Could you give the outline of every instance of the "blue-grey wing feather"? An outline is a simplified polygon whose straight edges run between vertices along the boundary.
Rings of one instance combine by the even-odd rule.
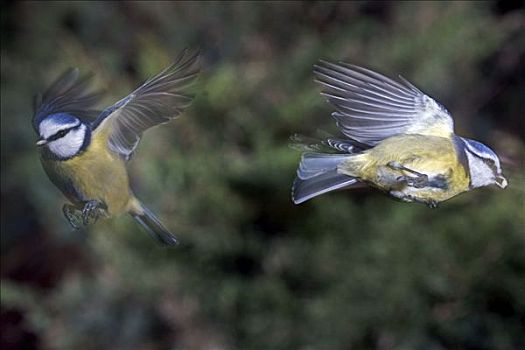
[[[33,125],[36,131],[42,119],[51,114],[60,113],[68,113],[73,115],[88,123],[94,120],[101,112],[93,107],[99,100],[102,94],[99,92],[90,92],[89,87],[91,79],[91,74],[81,77],[77,68],[72,68],[63,73],[46,91],[44,94],[39,94],[35,96],[33,108],[34,108]]]
[[[342,63],[336,64],[324,61],[320,61],[315,67],[314,71],[317,77],[316,81],[320,83],[323,87],[322,93],[337,110],[332,114],[341,130],[346,136],[369,146],[373,146],[384,139],[400,133],[423,133],[427,130],[439,125],[444,133],[453,132],[453,121],[447,110],[402,77],[400,82],[395,81],[380,74],[358,66]]]
[[[194,98],[186,92],[186,88],[196,79],[199,71],[199,52],[193,53],[185,49],[173,64],[147,81],[129,95],[112,106],[103,111],[94,123],[94,129],[105,123],[106,120],[112,120],[108,144],[109,148],[123,157],[129,159],[139,142],[143,132],[153,126],[167,122],[181,114]]]

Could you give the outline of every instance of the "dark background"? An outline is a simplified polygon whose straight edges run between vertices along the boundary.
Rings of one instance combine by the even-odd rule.
[[[1,95],[1,307],[1,349],[525,349],[525,181],[524,174],[525,20],[522,2],[245,2],[225,3],[161,2],[2,2]],[[315,135],[317,128],[337,134],[330,111],[313,80],[312,66],[319,57],[367,66],[393,77],[401,74],[442,103],[455,115],[457,133],[489,144],[501,157],[510,185],[504,192],[492,187],[461,195],[432,210],[421,205],[399,203],[369,189],[328,194],[297,207],[290,203],[290,189],[300,154],[287,146],[292,133]],[[198,97],[179,120],[147,132],[129,169],[136,192],[183,241],[181,247],[162,249],[127,216],[97,223],[87,231],[72,232],[60,211],[65,200],[47,179],[39,163],[31,123],[31,98],[70,65],[97,74],[93,86],[107,90],[104,104],[108,106],[169,63],[185,47],[202,49],[204,69],[194,89]]]

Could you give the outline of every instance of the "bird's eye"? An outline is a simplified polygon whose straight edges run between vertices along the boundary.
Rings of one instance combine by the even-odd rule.
[[[59,131],[47,139],[50,141],[53,141],[63,137],[64,136],[71,130],[69,129],[64,129]]]
[[[486,163],[490,168],[494,169],[496,168],[496,164],[495,160],[488,158],[490,159],[486,159]]]

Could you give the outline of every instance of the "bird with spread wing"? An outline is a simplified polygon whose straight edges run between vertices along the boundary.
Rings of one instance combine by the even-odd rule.
[[[88,92],[89,78],[79,78],[79,69],[72,69],[63,74],[44,94],[36,97],[33,125],[40,138],[37,143],[43,167],[51,181],[59,188],[71,203],[63,205],[63,213],[74,229],[92,223],[100,217],[110,217],[127,212],[137,220],[159,242],[169,245],[177,244],[177,239],[146,206],[137,199],[130,188],[126,165],[136,149],[144,131],[154,126],[168,122],[180,115],[191,104],[192,98],[187,92],[187,88],[197,77],[199,70],[199,54],[184,50],[174,63],[147,81],[120,101],[100,112],[93,108],[100,95]]]
[[[322,93],[336,110],[332,115],[345,138],[330,137],[317,142],[305,142],[305,137],[295,136],[294,141],[307,150],[302,156],[292,190],[292,200],[298,204],[330,191],[368,185],[379,189],[402,201],[424,203],[431,207],[460,193],[483,186],[494,185],[505,188],[508,182],[503,176],[499,159],[495,152],[480,142],[457,136],[454,132],[454,124],[450,113],[440,104],[403,78],[397,81],[365,68],[349,64],[320,61],[315,67],[316,80],[322,87]]]

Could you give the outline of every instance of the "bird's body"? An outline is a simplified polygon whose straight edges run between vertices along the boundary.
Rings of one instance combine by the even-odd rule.
[[[346,138],[340,139],[330,138],[305,145],[301,139],[297,140],[309,151],[303,155],[292,190],[292,199],[297,204],[329,191],[354,187],[366,184],[379,189],[398,199],[408,202],[419,202],[434,207],[439,203],[474,188],[496,184],[504,189],[507,180],[502,176],[498,156],[486,146],[476,141],[467,139],[454,134],[452,117],[445,108],[403,78],[401,83],[367,69],[342,63],[338,65],[322,61],[314,68],[319,81],[326,90],[322,92],[337,109],[332,115]]]
[[[54,159],[46,155],[45,151],[41,152],[42,162],[45,171],[50,179],[74,205],[79,206],[91,199],[105,203],[107,207],[106,211],[109,216],[119,215],[132,209],[134,197],[129,187],[129,181],[125,161],[119,156],[107,148],[108,135],[108,132],[95,133],[90,144],[81,155],[66,160]]]
[[[186,87],[195,79],[198,72],[198,55],[189,55],[185,50],[172,65],[149,80],[124,98],[100,112],[91,108],[98,96],[86,92],[87,79],[79,79],[78,70],[70,70],[55,82],[43,96],[39,96],[36,101],[33,124],[40,137],[38,143],[42,164],[49,178],[71,203],[63,206],[63,213],[73,227],[77,228],[95,221],[100,217],[113,217],[127,212],[144,226],[153,237],[165,244],[171,245],[177,242],[175,236],[165,228],[152,212],[137,199],[130,188],[126,164],[133,154],[139,142],[143,132],[153,126],[167,122],[176,117],[190,104],[192,98],[184,94]]]
[[[423,202],[430,197],[437,202],[441,202],[469,189],[469,179],[467,171],[456,155],[456,146],[451,139],[437,136],[421,135],[416,134],[395,136],[384,140],[375,147],[350,157],[337,168],[339,173],[354,177],[358,177],[363,181],[386,192],[393,192],[418,202]],[[402,169],[393,169],[387,165],[393,162],[399,164],[414,171],[428,176],[428,184],[420,188],[411,186],[397,180],[401,177],[413,175]]]

